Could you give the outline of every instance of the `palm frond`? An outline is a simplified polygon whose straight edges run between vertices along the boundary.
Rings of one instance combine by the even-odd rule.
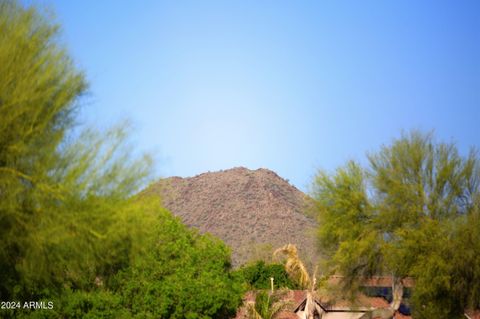
[[[286,256],[285,270],[294,281],[300,286],[304,289],[311,288],[311,280],[309,275],[307,269],[300,258],[299,258],[297,249],[295,245],[291,244],[288,244],[274,251],[274,257],[282,254]]]
[[[279,314],[291,305],[291,302],[283,301],[277,301],[277,302],[273,304],[270,310],[270,318],[272,319],[277,318]]]
[[[291,303],[282,299],[285,294],[279,293],[272,293],[264,291],[258,291],[254,302],[247,304],[247,313],[249,319],[273,319],[278,318],[279,314],[284,310],[291,305]]]
[[[248,302],[246,306],[247,306],[247,314],[249,319],[263,319],[261,315],[257,312],[255,303]]]

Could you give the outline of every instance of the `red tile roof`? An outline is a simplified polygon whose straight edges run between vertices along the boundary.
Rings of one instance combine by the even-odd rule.
[[[361,285],[367,287],[391,287],[393,282],[393,276],[374,276],[372,277],[363,279]],[[328,282],[334,285],[339,284],[344,277],[339,275],[329,276]],[[407,277],[402,280],[404,287],[414,287],[415,283],[413,278]]]
[[[478,310],[468,310],[464,313],[471,319],[480,319],[480,309],[476,309]]]
[[[394,319],[411,319],[413,318],[409,315],[405,315],[397,311],[394,315]]]

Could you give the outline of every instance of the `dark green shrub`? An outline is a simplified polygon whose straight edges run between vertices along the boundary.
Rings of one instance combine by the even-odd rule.
[[[298,288],[290,279],[284,268],[284,266],[280,264],[267,264],[263,261],[258,261],[254,263],[243,267],[239,271],[242,277],[249,287],[251,289],[271,289],[270,277],[274,277],[274,288],[285,288],[294,289]]]

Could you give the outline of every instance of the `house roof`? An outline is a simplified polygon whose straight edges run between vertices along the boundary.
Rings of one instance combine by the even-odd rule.
[[[370,297],[363,295],[359,295],[357,299],[353,302],[345,300],[336,300],[334,301],[326,296],[317,296],[316,300],[317,304],[330,314],[337,314],[335,318],[349,318],[347,313],[360,313],[376,309],[385,308],[389,307],[388,301],[381,297]],[[282,299],[291,302],[290,307],[280,315],[279,319],[297,319],[295,311],[299,310],[306,299],[306,291],[300,290],[288,290]],[[255,292],[249,290],[244,297],[244,306],[238,309],[236,319],[241,319],[246,318],[246,309],[245,305],[249,302],[254,302],[255,298]],[[397,319],[411,319],[411,317],[397,313],[394,318]],[[344,317],[339,314],[344,312]]]
[[[393,276],[373,276],[368,278],[364,278],[361,282],[361,286],[368,287],[392,287],[393,281]],[[339,284],[344,278],[344,276],[338,275],[334,275],[329,277],[328,282],[333,285]],[[410,288],[415,286],[415,282],[413,278],[409,277],[405,277],[407,278],[402,279],[402,284],[403,282],[404,287]]]
[[[411,319],[413,318],[409,315],[405,315],[397,311],[394,315],[394,319]]]
[[[466,318],[475,319],[480,319],[480,309],[476,309],[478,310],[467,310],[465,311],[465,315],[469,317]]]

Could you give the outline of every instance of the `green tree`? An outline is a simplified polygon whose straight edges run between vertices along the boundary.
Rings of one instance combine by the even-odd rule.
[[[0,235],[0,294],[2,301],[12,294],[12,288],[18,285],[20,277],[17,265],[22,262],[32,241],[29,235],[47,209],[39,203],[46,198],[52,202],[60,196],[61,191],[51,180],[50,173],[56,164],[59,156],[57,149],[63,140],[67,129],[71,127],[78,98],[85,92],[86,86],[83,75],[72,66],[71,60],[63,48],[58,45],[56,39],[58,27],[49,23],[34,8],[24,9],[14,1],[1,1],[0,6],[0,66],[0,136],[0,192],[2,199],[0,203],[1,228]]]
[[[129,197],[144,183],[150,167],[148,157],[130,161],[125,142],[126,131],[123,127],[115,128],[103,134],[88,129],[77,139],[70,136],[75,124],[75,116],[79,100],[86,88],[84,77],[74,66],[66,51],[58,42],[58,26],[50,23],[48,17],[33,7],[25,9],[14,1],[2,1],[0,6],[0,111],[2,115],[0,122],[0,215],[2,220],[0,235],[0,293],[3,301],[9,298],[38,298],[47,290],[65,286],[80,287],[91,285],[95,277],[103,272],[107,265],[119,263],[120,251],[119,243],[125,236],[114,232],[119,216],[124,214]]]
[[[412,296],[415,314],[420,318],[453,318],[461,316],[465,307],[479,307],[479,288],[477,284],[472,284],[470,280],[479,280],[478,258],[480,247],[476,241],[479,232],[478,215],[480,184],[480,173],[478,155],[473,151],[466,157],[460,156],[454,144],[436,143],[432,135],[413,132],[396,140],[389,146],[383,146],[379,152],[368,156],[370,166],[366,169],[352,161],[331,175],[321,171],[315,179],[314,190],[320,227],[318,233],[322,251],[329,260],[327,264],[331,272],[344,275],[344,288],[357,291],[362,279],[377,274],[393,275],[394,279],[392,311],[398,309],[402,294],[402,279],[411,276],[417,281]]]
[[[163,318],[227,318],[234,315],[243,295],[244,289],[243,283],[240,277],[231,271],[230,256],[230,249],[220,240],[209,235],[200,235],[197,231],[187,229],[178,218],[172,218],[170,213],[164,211],[155,225],[155,229],[152,240],[147,243],[147,249],[152,252],[133,261],[131,265],[116,276],[111,289],[121,295],[132,314],[140,317]]]

